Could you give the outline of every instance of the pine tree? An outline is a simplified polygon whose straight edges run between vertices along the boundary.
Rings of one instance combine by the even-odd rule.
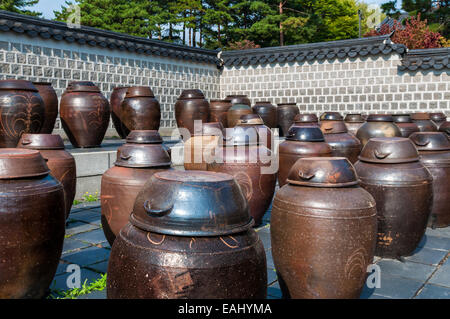
[[[24,9],[24,8],[33,6],[39,2],[39,0],[0,0],[0,10],[4,10],[17,13],[29,15],[34,16],[40,16],[43,14],[42,13]]]

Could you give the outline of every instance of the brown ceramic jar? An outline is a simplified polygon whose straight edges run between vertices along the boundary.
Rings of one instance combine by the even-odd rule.
[[[232,105],[237,104],[242,104],[246,105],[250,107],[251,106],[251,102],[247,95],[228,95],[225,99],[230,101]]]
[[[292,126],[294,122],[294,118],[299,114],[299,110],[296,104],[297,103],[281,103],[283,104],[278,104],[277,111],[277,118],[278,124],[277,126],[279,130],[279,136],[286,136],[291,126]]]
[[[410,138],[418,149],[421,161],[430,172],[433,177],[433,205],[429,222],[430,227],[446,227],[450,226],[450,141],[444,133],[440,132],[422,132],[412,134]]]
[[[128,224],[121,230],[113,245],[108,265],[107,298],[158,299],[262,299],[266,298],[267,280],[267,272],[264,248],[257,234],[251,227],[253,222],[248,212],[247,203],[238,184],[230,175],[200,171],[181,171],[173,170],[154,174],[138,195]]]
[[[377,226],[375,201],[371,195],[358,185],[358,178],[353,167],[346,158],[324,158],[300,158],[292,168],[288,177],[288,183],[277,192],[273,204],[271,219],[271,238],[273,258],[283,296],[287,298],[318,299],[359,298],[367,276],[367,268],[373,261],[376,239]]]
[[[277,108],[269,102],[261,101],[255,103],[253,107],[253,113],[258,114],[261,118],[266,126],[270,128],[276,128],[277,126]]]
[[[296,115],[294,119],[294,124],[290,127],[295,126],[319,126],[319,124],[318,119],[316,115],[311,113],[302,113],[297,115]]]
[[[121,228],[127,224],[137,195],[144,185],[155,173],[170,169],[171,165],[170,157],[162,145],[162,140],[158,132],[153,130],[143,130],[141,131],[132,131],[127,138],[127,143],[120,147],[117,152],[117,160],[112,167],[103,174],[101,184],[101,217],[102,227],[104,234],[111,246],[118,235]]]
[[[409,114],[394,114],[393,117],[395,125],[398,127],[402,135],[402,137],[408,137],[412,134],[420,131],[419,128],[416,123],[413,122]]]
[[[181,94],[177,101],[175,105],[175,115],[177,123],[178,128],[183,128],[188,130],[191,136],[194,134],[194,123],[196,120],[200,120],[204,123],[209,122],[209,115],[210,111],[209,107],[209,103],[206,99],[202,91],[198,90],[184,90]],[[180,135],[184,137],[184,133]]]
[[[372,138],[363,149],[355,167],[360,180],[360,185],[368,191],[374,197],[377,206],[378,222],[378,235],[376,251],[375,255],[388,258],[398,258],[411,255],[417,247],[425,232],[431,211],[433,198],[432,183],[432,177],[429,171],[419,160],[419,155],[413,143],[408,138]]]
[[[382,114],[370,114],[367,118],[365,123],[358,129],[356,136],[360,141],[363,148],[371,138],[386,137],[401,137],[402,134],[399,128],[394,124],[392,115]]]
[[[39,299],[45,297],[56,273],[62,251],[65,232],[65,214],[64,193],[62,185],[51,175],[43,157],[36,150],[16,149],[5,148],[0,150],[0,178],[1,182],[0,221],[0,299],[19,299],[32,298]]]
[[[447,136],[450,137],[450,123],[449,121],[445,121],[447,122],[442,123],[439,128],[439,131],[442,132],[446,133]]]
[[[22,148],[38,150],[46,161],[51,175],[57,179],[62,184],[64,191],[65,204],[66,220],[70,213],[73,202],[76,192],[76,165],[74,157],[69,152],[65,151],[65,147],[61,136],[57,134],[23,134],[17,146],[18,148]]]
[[[0,148],[15,148],[21,136],[24,133],[39,133],[45,121],[45,107],[44,102],[35,86],[31,82],[22,80],[0,80]]]
[[[60,107],[60,115],[63,128],[73,146],[77,148],[81,147],[83,148],[96,147],[100,146],[107,130],[110,117],[110,109],[108,100],[103,95],[98,87],[94,85],[85,85],[82,83],[71,83],[65,92],[61,100]]]
[[[323,121],[343,121],[344,119],[342,115],[338,112],[333,112],[329,111],[331,112],[325,112],[321,114],[320,119],[321,123]]]
[[[255,226],[260,225],[263,217],[269,207],[272,200],[276,184],[276,168],[270,167],[276,159],[272,157],[272,152],[264,146],[259,144],[257,130],[251,126],[237,126],[232,129],[227,129],[224,141],[223,148],[219,149],[214,162],[207,164],[207,170],[210,171],[231,174],[239,184],[248,202],[250,214],[255,219]]]
[[[45,112],[44,123],[39,133],[46,134],[51,134],[54,128],[58,114],[58,98],[56,93],[53,88],[51,83],[43,82],[33,82],[34,86],[38,89],[40,95],[44,102]]]
[[[253,114],[251,107],[244,104],[233,104],[233,105],[228,111],[227,116],[228,128],[234,128],[237,124],[243,114],[244,115]]]
[[[210,103],[210,116],[209,121],[212,122],[220,122],[225,129],[228,125],[227,117],[227,113],[229,109],[232,105],[230,100],[211,100]]]
[[[318,126],[309,126],[299,127],[293,126],[289,131],[285,141],[279,145],[279,160],[278,183],[280,187],[281,187],[287,183],[286,179],[287,179],[289,172],[292,167],[299,158],[312,157],[332,157],[332,150],[328,143],[326,143],[323,133]]]
[[[430,114],[423,112],[419,112],[417,113],[413,113],[410,115],[412,120],[416,123],[419,128],[420,132],[434,132],[438,131],[438,129],[436,125],[431,121]]]
[[[440,112],[436,113],[430,113],[430,118],[432,121],[437,127],[439,130],[440,125],[445,122],[446,122],[447,117],[444,113]]]
[[[193,133],[195,135],[185,142],[184,147],[184,166],[185,170],[200,170],[207,171],[207,162],[212,162],[214,159],[214,155],[217,150],[217,148],[222,147],[224,128],[220,122],[202,123],[202,131]]]
[[[121,138],[124,139],[128,136],[124,133],[122,129],[123,124],[120,118],[120,113],[121,105],[129,88],[130,87],[115,87],[112,92],[111,95],[110,100],[111,112],[111,116],[114,126],[114,127]]]
[[[322,121],[320,125],[321,130],[324,134],[325,140],[332,148],[332,156],[337,157],[345,157],[353,164],[357,162],[360,153],[362,149],[360,141],[352,134],[348,133],[346,124],[342,121]]]
[[[159,130],[161,117],[160,104],[149,87],[131,87],[128,89],[120,108],[120,118],[123,124],[122,129],[123,133],[127,135],[132,131],[137,130]]]
[[[253,127],[257,130],[258,134],[258,140],[260,145],[264,145],[270,150],[272,150],[272,145],[274,145],[274,137],[270,128],[266,126],[260,116],[256,114],[249,114],[247,115],[242,115],[236,126],[247,127]]]
[[[348,114],[345,116],[345,120],[344,120],[347,127],[348,131],[354,135],[356,135],[358,129],[362,126],[365,121],[365,120],[362,115],[363,114]]]

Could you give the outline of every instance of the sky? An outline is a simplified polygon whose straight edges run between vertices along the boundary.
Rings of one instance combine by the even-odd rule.
[[[58,10],[62,7],[61,6],[65,4],[65,0],[40,0],[39,3],[31,7],[30,8],[30,9],[41,12],[43,13],[43,17],[47,19],[52,19],[55,17],[53,13],[54,10]],[[373,3],[379,5],[385,2],[387,2],[387,0],[365,0],[364,2],[368,3],[369,4]],[[399,0],[397,4],[401,3],[400,2]]]

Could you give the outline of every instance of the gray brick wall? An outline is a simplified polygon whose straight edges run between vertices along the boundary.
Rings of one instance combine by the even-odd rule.
[[[14,78],[35,81],[51,82],[59,97],[67,86],[68,82],[76,80],[89,80],[97,84],[108,99],[114,87],[118,86],[135,85],[150,86],[161,105],[162,116],[161,123],[161,128],[168,128],[177,127],[174,115],[174,105],[182,90],[194,88],[201,89],[209,99],[219,98],[220,92],[220,72],[215,65],[195,63],[187,61],[137,54],[125,53],[115,50],[92,48],[75,44],[71,45],[58,42],[52,40],[42,41],[25,37],[14,37],[12,40],[0,33],[0,79]],[[54,129],[60,134],[61,128],[59,118]],[[115,135],[111,120],[109,135]]]
[[[330,110],[339,111],[345,114],[353,112],[372,113],[381,113],[396,112],[403,113],[423,111],[438,112],[442,111],[450,116],[450,71],[446,70],[440,70],[405,72],[399,71],[397,67],[401,62],[401,56],[395,53],[389,55],[364,57],[295,63],[271,64],[235,67],[225,67],[221,77],[221,96],[240,93],[248,95],[253,102],[260,100],[269,100],[273,103],[294,102],[298,104],[300,111],[320,113]]]

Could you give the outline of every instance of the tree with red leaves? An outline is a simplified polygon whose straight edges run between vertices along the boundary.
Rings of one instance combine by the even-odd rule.
[[[411,17],[405,20],[405,25],[403,25],[399,22],[395,21],[392,27],[383,24],[379,30],[372,30],[365,34],[364,37],[376,36],[388,34],[394,32],[391,38],[394,43],[403,44],[409,49],[417,49],[440,48],[446,41],[440,33],[431,31],[427,24],[427,19],[421,21],[420,12],[417,17]]]

